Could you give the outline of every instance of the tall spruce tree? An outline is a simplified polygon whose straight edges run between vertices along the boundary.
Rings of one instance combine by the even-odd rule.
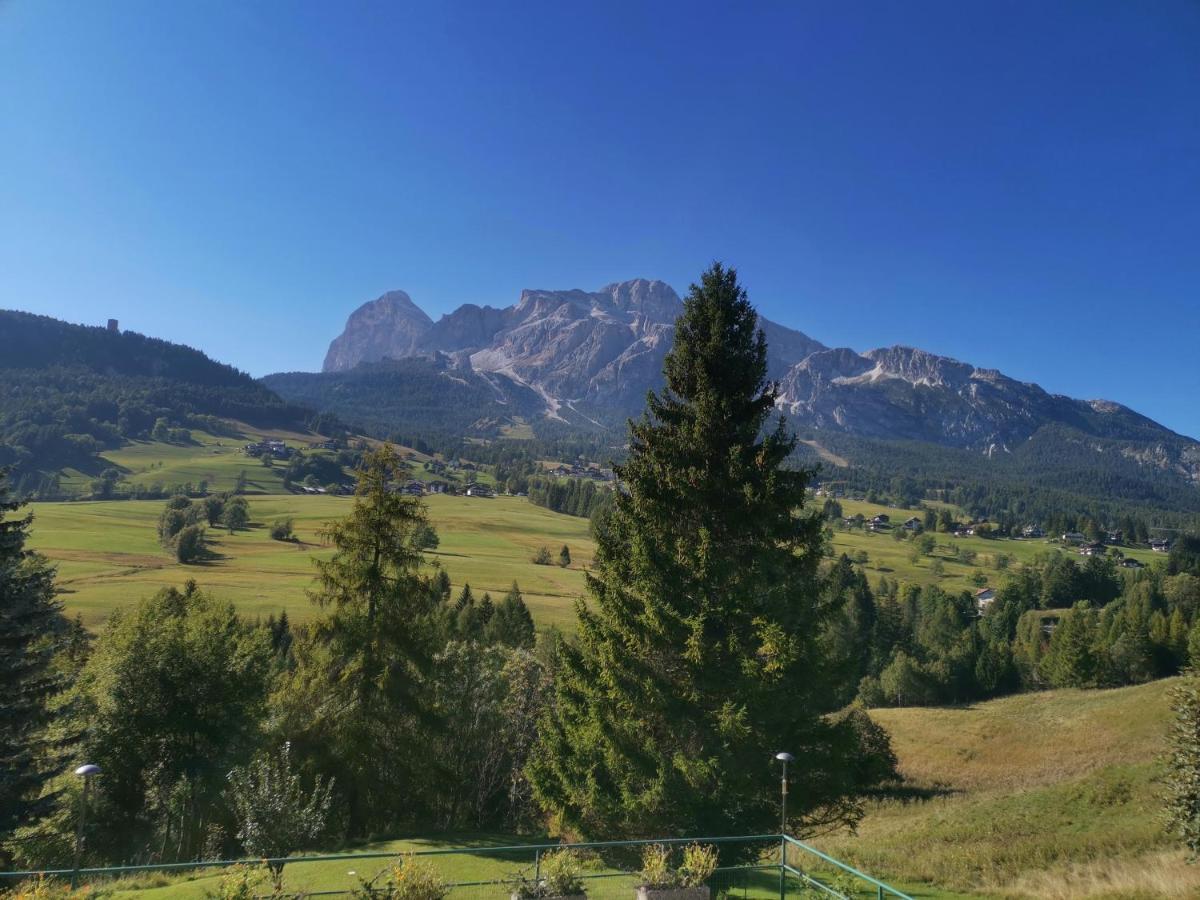
[[[766,344],[755,313],[733,271],[715,263],[690,290],[664,368],[667,384],[661,394],[649,393],[644,417],[631,425],[629,461],[616,469],[622,490],[604,527],[597,529],[597,552],[586,582],[591,603],[578,603],[579,642],[562,646],[556,702],[543,722],[529,771],[537,799],[566,829],[597,837],[764,832],[778,828],[778,772],[771,756],[789,750],[801,760],[794,780],[791,828],[802,830],[816,822],[851,822],[857,814],[856,787],[872,771],[853,726],[825,718],[838,701],[827,683],[821,635],[842,594],[822,589],[820,520],[802,513],[809,473],[784,467],[794,445],[781,420],[767,428],[777,394],[766,380]]]
[[[20,510],[24,503],[9,497],[4,471],[0,469],[0,839],[33,812],[39,790],[48,777],[43,756],[42,730],[48,715],[47,702],[62,686],[60,677],[52,663],[55,652],[68,629],[55,593],[55,570],[42,558],[25,547],[33,515],[10,516]]]

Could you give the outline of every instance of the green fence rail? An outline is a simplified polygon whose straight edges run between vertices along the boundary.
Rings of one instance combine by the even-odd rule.
[[[537,878],[543,853],[568,848],[586,852],[590,858],[586,879],[588,900],[631,900],[639,886],[636,874],[642,846],[653,844],[676,845],[695,843],[719,845],[723,858],[734,863],[720,866],[708,881],[712,897],[733,900],[782,900],[805,897],[832,897],[847,900],[895,898],[913,900],[906,894],[790,836],[775,834],[591,842],[469,846],[334,854],[262,859],[211,860],[119,866],[0,872],[0,888],[31,879],[49,878],[99,888],[131,889],[166,886],[152,876],[174,878],[181,900],[199,900],[214,892],[223,870],[235,865],[280,867],[285,897],[343,896],[354,892],[360,881],[369,881],[388,867],[386,863],[403,856],[423,857],[435,866],[450,889],[450,900],[491,900],[508,897],[518,876]]]

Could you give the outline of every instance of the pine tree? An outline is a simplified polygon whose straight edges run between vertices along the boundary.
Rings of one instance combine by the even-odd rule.
[[[524,601],[518,584],[514,581],[510,590],[497,606],[486,629],[486,641],[490,644],[501,644],[514,648],[532,649],[535,643],[535,630],[533,620]]]
[[[755,313],[733,272],[716,263],[691,290],[664,365],[666,388],[647,397],[647,413],[630,427],[629,460],[616,470],[623,489],[604,528],[598,530],[594,569],[586,576],[590,603],[578,602],[579,642],[561,647],[557,701],[544,721],[529,772],[538,801],[566,827],[593,836],[744,833],[778,828],[771,754],[785,749],[807,760],[794,791],[793,826],[854,820],[852,795],[865,768],[854,731],[821,718],[836,703],[826,681],[819,635],[836,608],[823,602],[818,568],[822,540],[820,519],[800,514],[809,473],[783,467],[795,444],[781,421],[764,432],[777,392],[766,380],[766,344]]]
[[[4,472],[0,470],[0,838],[31,814],[39,790],[48,778],[44,763],[41,731],[48,718],[47,702],[62,686],[52,664],[54,654],[68,630],[54,586],[55,570],[40,556],[25,548],[33,514],[10,518],[8,514],[17,512],[25,504],[9,497]]]
[[[571,562],[571,554],[568,546],[564,544],[561,549],[559,555],[559,565],[565,568],[570,566]]]

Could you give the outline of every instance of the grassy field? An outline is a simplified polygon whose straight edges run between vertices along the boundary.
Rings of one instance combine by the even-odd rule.
[[[1200,867],[1190,866],[1161,829],[1161,755],[1169,717],[1167,691],[1175,679],[1107,691],[1064,690],[1008,697],[966,708],[911,708],[873,711],[872,715],[891,732],[909,796],[874,803],[856,835],[837,835],[814,841],[819,847],[883,877],[1002,897],[1087,898],[1200,897]]]
[[[232,535],[210,528],[214,559],[201,565],[177,565],[157,543],[156,524],[163,501],[36,503],[32,545],[57,563],[68,611],[81,613],[89,626],[101,625],[111,609],[133,602],[165,585],[179,585],[189,577],[236,603],[249,615],[264,615],[284,609],[301,620],[313,613],[305,593],[313,578],[312,558],[329,554],[318,534],[324,524],[346,515],[352,501],[346,497],[283,494],[278,469],[242,465],[246,457],[214,445],[214,457],[222,465],[208,469],[196,462],[194,449],[152,444],[124,448],[122,457],[132,470],[137,453],[145,454],[149,473],[168,471],[190,480],[208,474],[218,487],[246,467],[251,489],[266,492],[248,497],[254,528]],[[446,568],[456,589],[469,582],[476,593],[502,594],[517,580],[539,626],[571,627],[574,621],[573,599],[583,593],[583,570],[590,562],[593,549],[585,519],[557,514],[515,497],[475,498],[431,494],[425,499],[442,541],[428,561]],[[837,552],[868,554],[864,568],[873,581],[880,576],[916,583],[937,583],[949,591],[977,589],[971,577],[979,571],[994,585],[1005,577],[994,565],[1000,553],[1020,563],[1055,547],[1043,541],[1003,540],[938,535],[935,555],[944,569],[940,576],[933,571],[933,558],[911,559],[912,543],[895,541],[888,533],[834,531],[833,543]],[[555,558],[563,543],[571,548],[572,562],[570,569],[532,565],[531,555],[544,544]],[[284,517],[294,518],[299,543],[270,541],[265,525]],[[909,512],[847,500],[843,505],[848,515],[886,512],[901,522]],[[971,564],[949,555],[951,546],[977,553]],[[1147,551],[1128,551],[1149,563],[1154,555]],[[174,450],[180,450],[177,464],[168,462]]]
[[[264,615],[284,609],[301,621],[315,610],[306,595],[314,573],[312,558],[330,554],[318,534],[324,524],[348,514],[353,500],[343,497],[279,494],[248,497],[253,527],[232,535],[221,529],[209,529],[215,559],[199,565],[181,565],[173,561],[157,542],[156,525],[163,501],[36,503],[31,544],[57,564],[68,613],[79,612],[89,626],[100,626],[112,609],[135,602],[164,586],[181,584],[190,577],[250,615]],[[592,546],[586,520],[554,513],[512,496],[489,499],[436,495],[425,498],[441,540],[438,550],[427,555],[428,562],[445,567],[456,589],[469,582],[477,596],[487,591],[500,596],[517,580],[538,626],[571,627],[574,620],[573,599],[583,592],[582,568],[591,562]],[[570,546],[573,564],[568,568],[534,565],[530,560],[537,547],[548,545],[555,559],[562,544]],[[269,538],[267,525],[278,518],[293,517],[299,543],[280,543]]]
[[[1003,580],[1005,574],[996,568],[997,555],[1007,555],[1015,563],[1031,561],[1036,555],[1057,549],[1074,555],[1072,550],[1046,540],[1004,539],[988,539],[972,536],[957,537],[946,534],[936,534],[937,547],[932,557],[922,557],[914,561],[910,558],[914,546],[910,541],[896,541],[891,532],[835,531],[833,541],[835,549],[853,556],[859,550],[867,553],[868,561],[863,567],[873,584],[880,575],[910,583],[937,584],[946,591],[979,590],[970,577],[981,571],[993,587]],[[886,512],[897,525],[918,512],[842,499],[843,515],[850,517],[861,513],[868,521],[873,516]],[[1121,548],[1125,555],[1136,558],[1148,565],[1163,556],[1148,550]],[[968,563],[950,553],[952,547],[976,553],[975,561]],[[940,576],[933,571],[934,559],[940,560],[943,570]]]

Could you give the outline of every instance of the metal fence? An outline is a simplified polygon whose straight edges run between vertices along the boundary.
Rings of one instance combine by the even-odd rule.
[[[264,877],[263,896],[302,897],[339,896],[359,892],[401,857],[420,857],[434,867],[449,888],[449,900],[498,900],[509,897],[519,879],[537,881],[543,854],[569,847],[584,855],[587,900],[633,900],[636,894],[641,850],[648,844],[674,845],[711,844],[719,848],[722,863],[707,882],[713,900],[786,900],[790,898],[829,897],[856,900],[912,897],[788,835],[763,835],[548,844],[505,845],[480,843],[473,846],[262,859],[218,860],[95,868],[0,872],[0,889],[41,877],[102,890],[135,891],[139,889],[171,887],[171,900],[202,900],[217,893],[221,880],[234,865],[264,871],[271,866],[278,868],[282,891],[274,892]]]

